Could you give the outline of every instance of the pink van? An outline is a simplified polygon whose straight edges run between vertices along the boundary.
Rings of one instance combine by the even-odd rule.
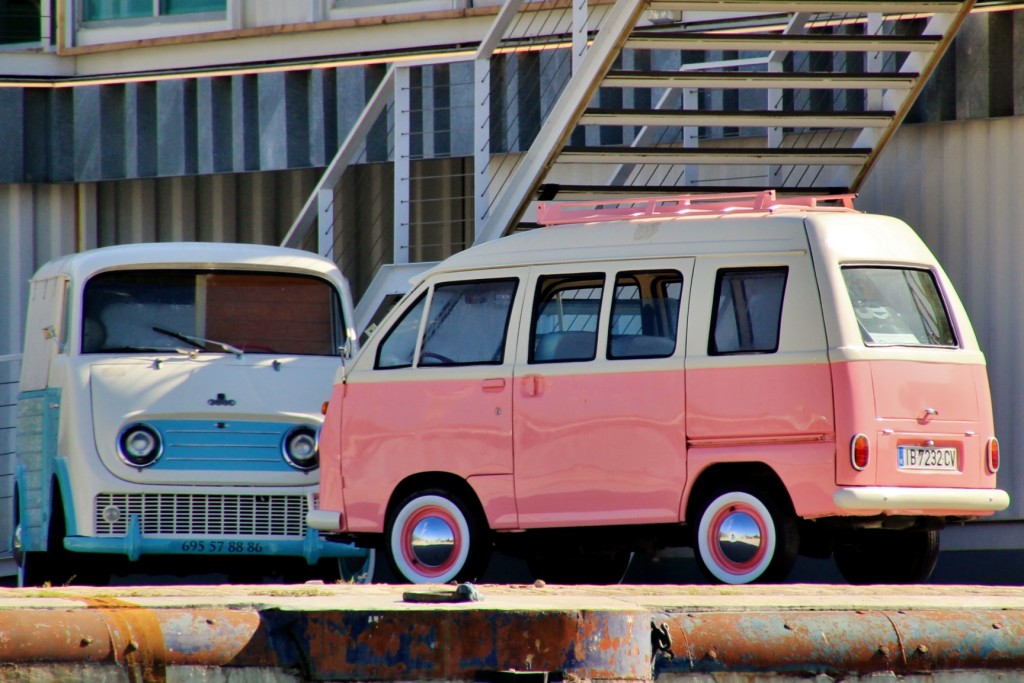
[[[423,275],[337,376],[319,441],[321,469],[319,508],[309,514],[308,524],[338,540],[379,549],[400,579],[416,583],[474,580],[484,570],[492,549],[523,557],[536,576],[554,582],[601,583],[619,581],[634,553],[690,545],[701,569],[712,582],[738,583],[784,581],[798,555],[833,558],[851,583],[925,581],[935,565],[941,527],[1005,509],[1010,498],[995,486],[999,463],[985,362],[961,302],[939,264],[911,228],[897,219],[854,211],[851,196],[778,198],[771,191],[743,195],[691,196],[628,201],[539,205],[539,228],[465,250]]]

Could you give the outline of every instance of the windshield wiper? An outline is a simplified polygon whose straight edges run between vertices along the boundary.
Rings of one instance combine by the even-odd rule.
[[[244,350],[224,342],[204,338],[190,335],[156,326],[151,328],[157,332],[179,340],[189,344],[195,347],[199,350],[205,350],[205,345],[213,345],[240,358],[244,355]]]

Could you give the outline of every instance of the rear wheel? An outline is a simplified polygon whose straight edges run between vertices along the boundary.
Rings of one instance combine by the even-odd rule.
[[[692,541],[696,560],[701,570],[711,581],[732,584],[783,581],[789,574],[795,561],[799,547],[797,524],[793,513],[766,491],[754,486],[722,488],[708,496],[701,507]]]
[[[389,562],[396,575],[405,581],[418,584],[474,581],[481,574],[489,557],[489,550],[485,545],[485,527],[479,516],[459,495],[442,489],[426,489],[408,495],[396,505],[386,524],[386,550]]]
[[[905,531],[878,529],[868,529],[855,531],[837,541],[834,551],[834,559],[841,574],[850,584],[873,584],[877,583],[904,584],[924,582],[929,578],[937,562],[939,547],[939,532],[935,530],[919,530]]]

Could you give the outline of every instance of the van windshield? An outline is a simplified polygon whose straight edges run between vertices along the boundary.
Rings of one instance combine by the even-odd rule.
[[[931,346],[954,347],[956,341],[946,308],[934,277],[930,270],[890,267],[844,267],[842,272],[864,343],[868,345]]]
[[[330,282],[313,276],[275,273],[170,269],[106,271],[93,277],[85,284],[81,346],[81,353],[113,353],[186,350],[219,353],[266,353],[296,355],[336,355],[344,328],[338,296]]]

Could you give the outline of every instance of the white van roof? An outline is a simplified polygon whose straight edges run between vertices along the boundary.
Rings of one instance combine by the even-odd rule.
[[[270,267],[287,270],[319,273],[331,279],[340,280],[341,276],[335,264],[328,259],[303,250],[266,245],[206,242],[169,242],[120,245],[98,248],[57,258],[40,267],[33,279],[45,279],[63,274],[80,281],[97,272],[113,268],[130,267],[178,267],[227,266],[243,270],[249,267],[263,269]]]
[[[837,261],[886,260],[932,264],[935,258],[909,226],[895,218],[859,212],[852,207],[852,195],[775,200],[774,191],[758,193],[708,196],[688,195],[679,197],[607,201],[595,208],[595,202],[550,203],[538,205],[538,220],[548,222],[548,226],[522,232],[461,251],[420,276],[415,284],[431,273],[473,270],[521,265],[702,255],[720,253],[757,253],[807,250],[809,240]],[[689,204],[696,196],[707,203]],[[828,205],[823,202],[832,201],[839,205]]]

